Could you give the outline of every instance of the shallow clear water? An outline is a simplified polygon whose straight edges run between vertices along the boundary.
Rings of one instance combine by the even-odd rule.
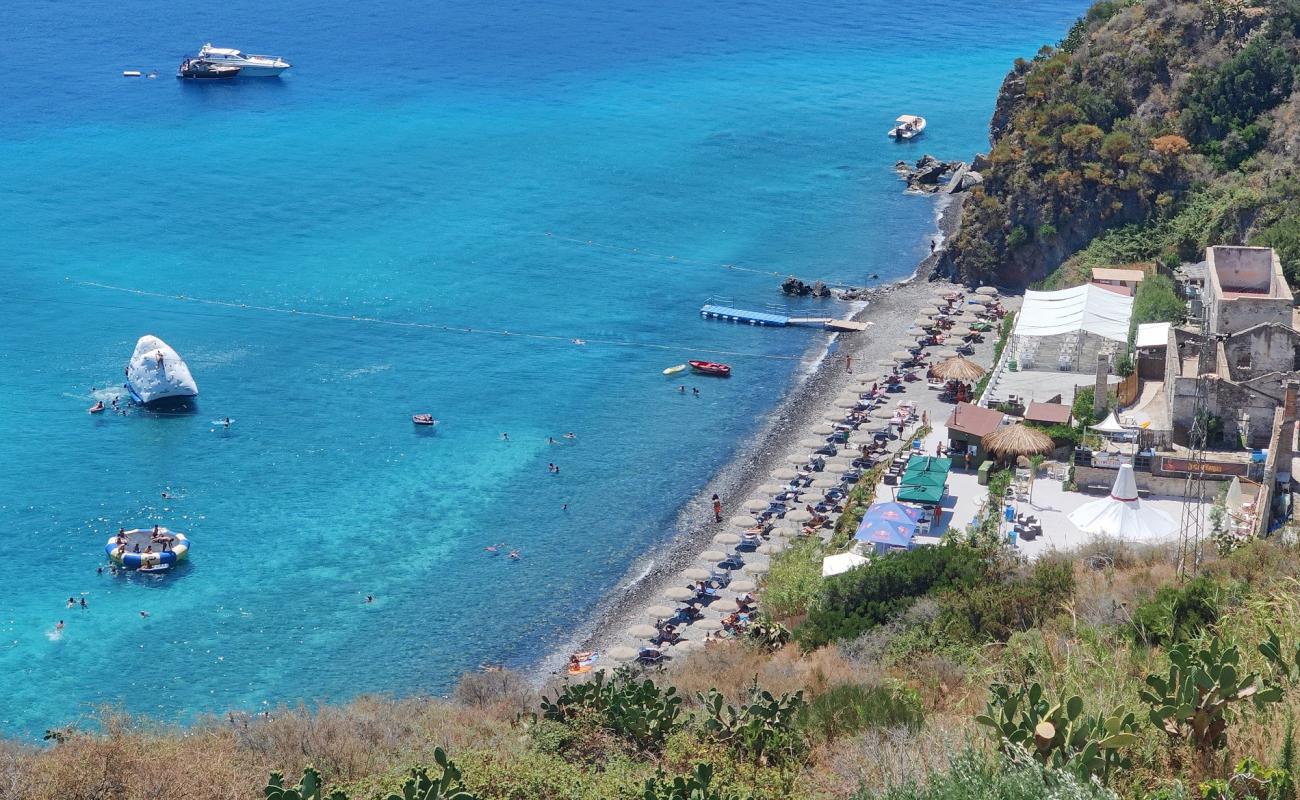
[[[776,273],[862,284],[907,275],[928,247],[933,201],[904,195],[891,167],[897,158],[965,157],[982,148],[996,90],[1011,61],[1060,36],[1084,1],[898,2],[434,3],[238,0],[201,9],[131,0],[3,4],[9,69],[0,102],[0,524],[11,550],[0,566],[0,730],[27,735],[76,718],[105,701],[165,718],[370,692],[444,691],[456,673],[485,661],[526,664],[566,637],[633,560],[669,538],[677,508],[755,429],[825,333],[736,327],[699,320],[698,306],[712,295],[755,307],[778,301]],[[116,386],[137,336],[157,333],[185,356],[201,388],[197,415],[87,416],[92,387]],[[109,531],[159,522],[187,532],[195,542],[191,563],[160,580],[97,575]],[[203,41],[285,54],[296,66],[283,80],[195,86],[171,78],[178,59]],[[678,395],[659,370],[697,354],[733,364],[732,380],[688,379],[702,396]],[[895,146],[883,133],[901,111],[931,118],[924,142]],[[412,429],[408,414],[428,409],[444,422],[433,436]],[[517,563],[483,551],[496,542],[521,549]],[[128,68],[159,71],[157,80],[120,78]],[[86,596],[89,609],[65,610],[66,598]]]

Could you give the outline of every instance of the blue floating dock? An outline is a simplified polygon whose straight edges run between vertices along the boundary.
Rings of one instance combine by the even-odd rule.
[[[790,324],[790,316],[782,314],[748,310],[713,304],[705,304],[700,311],[702,317],[709,319],[718,319],[754,325],[783,327]]]

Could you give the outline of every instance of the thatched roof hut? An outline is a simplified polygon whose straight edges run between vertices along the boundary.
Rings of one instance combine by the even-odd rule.
[[[1012,425],[1001,427],[983,437],[981,443],[985,450],[998,456],[1011,456],[1044,454],[1053,451],[1054,443],[1051,437],[1043,431],[1017,423]]]
[[[979,379],[984,374],[985,369],[977,364],[961,356],[957,356],[946,360],[933,367],[932,371],[935,376],[945,380],[974,381]]]

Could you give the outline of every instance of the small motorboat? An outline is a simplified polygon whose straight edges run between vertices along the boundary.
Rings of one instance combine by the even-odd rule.
[[[917,138],[924,132],[926,125],[925,118],[914,115],[902,115],[897,118],[895,127],[890,130],[888,136],[898,141],[907,141]]]
[[[665,376],[671,376],[683,372],[688,368],[686,364],[679,364],[662,370]]]
[[[178,69],[177,77],[188,80],[217,80],[232,79],[239,75],[241,67],[214,63],[205,59],[194,59],[188,58],[183,61]]]
[[[412,421],[415,425],[422,426],[436,426],[439,422],[437,419],[433,418],[431,414],[425,413],[412,415]]]
[[[729,377],[731,373],[731,369],[729,365],[714,362],[698,360],[692,360],[688,362],[690,367],[697,373],[722,377]]]

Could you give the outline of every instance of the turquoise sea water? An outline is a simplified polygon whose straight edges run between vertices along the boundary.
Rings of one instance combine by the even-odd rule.
[[[758,426],[824,333],[743,328],[701,321],[696,310],[711,295],[754,306],[779,301],[773,272],[861,284],[908,275],[928,247],[933,201],[903,195],[891,167],[899,157],[966,157],[983,146],[996,89],[1011,61],[1062,35],[1082,0],[979,2],[517,3],[237,0],[202,9],[131,0],[41,1],[0,7],[8,60],[35,68],[7,71],[0,102],[0,524],[10,551],[0,564],[0,731],[29,736],[110,703],[166,719],[374,692],[444,692],[459,672],[486,661],[526,666],[568,635],[635,559],[669,538],[678,508]],[[185,356],[201,388],[197,415],[87,416],[93,388],[116,387],[136,337],[157,333]],[[96,575],[109,531],[159,522],[187,532],[195,543],[191,563],[160,579]],[[204,41],[285,55],[296,65],[283,80],[196,86],[172,78],[177,61]],[[733,364],[732,380],[689,379],[702,396],[678,395],[659,370],[699,354]],[[895,146],[883,133],[902,111],[932,120],[923,143]],[[408,415],[427,409],[444,422],[433,436],[413,429]],[[520,549],[516,563],[483,551],[498,542]],[[158,71],[157,80],[120,78],[130,68]],[[69,596],[87,599],[88,609],[64,609]]]

